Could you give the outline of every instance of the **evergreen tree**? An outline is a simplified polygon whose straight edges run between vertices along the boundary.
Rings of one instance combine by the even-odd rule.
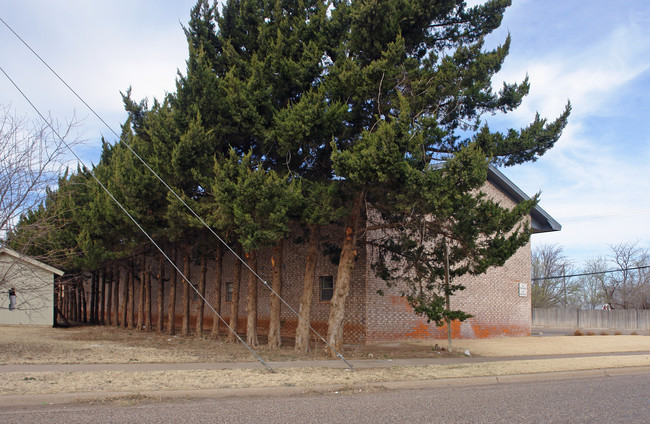
[[[288,181],[276,174],[273,170],[267,171],[258,164],[253,164],[251,152],[240,159],[233,148],[227,160],[221,162],[215,161],[215,178],[211,186],[216,206],[213,215],[213,222],[219,223],[223,227],[228,226],[232,228],[243,248],[246,256],[251,260],[249,265],[256,265],[256,252],[263,246],[276,245],[289,234],[289,220],[291,216],[291,209],[296,207],[299,199],[300,187],[293,181]],[[252,273],[249,279],[248,318],[249,325],[247,333],[248,343],[257,344],[256,330],[257,292],[258,279]],[[271,316],[271,327],[275,326],[278,331],[270,346],[279,346],[279,305],[276,305]],[[274,271],[282,265],[278,258],[271,260]],[[276,282],[274,289],[280,289],[281,285]]]
[[[518,107],[529,88],[528,80],[518,84],[505,84],[499,92],[493,92],[491,80],[507,56],[510,40],[492,50],[484,51],[484,37],[499,26],[509,0],[495,0],[467,9],[463,1],[435,1],[403,0],[390,2],[370,1],[337,2],[332,15],[343,37],[340,47],[333,51],[327,82],[332,100],[347,102],[346,131],[334,139],[333,166],[335,173],[344,183],[351,199],[328,325],[328,342],[337,349],[341,348],[344,309],[359,238],[365,203],[403,209],[425,192],[422,188],[408,185],[418,182],[417,173],[430,174],[431,168],[452,158],[467,147],[496,163],[512,165],[537,158],[554,144],[566,123],[570,107],[552,123],[536,117],[531,125],[521,130],[510,130],[506,135],[491,131],[480,119],[484,113],[506,112]]]
[[[476,275],[484,273],[491,267],[500,266],[529,241],[530,231],[526,218],[537,203],[537,197],[519,203],[510,210],[480,191],[487,178],[488,162],[480,149],[473,147],[462,150],[440,170],[434,168],[414,176],[419,181],[413,186],[424,192],[419,195],[415,194],[417,202],[408,202],[409,210],[400,210],[377,214],[379,232],[374,233],[369,242],[377,246],[378,258],[375,268],[377,272],[390,286],[399,282],[402,294],[417,314],[425,316],[429,322],[434,321],[438,326],[447,325],[450,350],[451,346],[451,322],[455,320],[464,321],[472,315],[460,310],[452,310],[450,298],[454,293],[466,287],[453,281],[466,274]]]

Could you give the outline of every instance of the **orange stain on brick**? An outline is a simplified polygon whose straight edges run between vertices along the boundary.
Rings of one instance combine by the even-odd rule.
[[[426,323],[422,323],[412,328],[414,329],[410,332],[406,333],[405,336],[407,338],[415,338],[417,339],[422,338],[431,337],[431,333],[429,331],[429,327]]]

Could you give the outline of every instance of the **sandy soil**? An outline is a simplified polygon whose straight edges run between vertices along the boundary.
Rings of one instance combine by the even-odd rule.
[[[462,363],[450,359],[448,363],[424,366],[399,366],[348,371],[338,368],[300,368],[278,369],[273,374],[257,369],[196,370],[134,372],[56,372],[56,364],[71,363],[125,363],[224,362],[254,360],[243,346],[212,340],[177,337],[152,333],[148,334],[122,329],[95,327],[64,329],[20,327],[0,327],[0,364],[53,364],[53,371],[36,373],[16,372],[3,374],[0,395],[105,392],[139,393],[157,390],[187,390],[228,388],[296,386],[310,388],[325,385],[334,385],[344,388],[391,381],[425,380],[445,378],[507,375],[608,368],[650,366],[650,336],[533,337],[454,341],[454,347],[462,352],[467,348],[472,355],[501,357],[539,355],[611,353],[616,352],[640,352],[623,356],[601,356],[508,360],[492,362]],[[397,343],[369,346],[348,346],[344,355],[349,359],[374,358],[441,357],[440,353],[431,349],[434,344],[445,345],[445,341],[433,341],[428,343]],[[325,359],[321,348],[308,355],[296,355],[291,347],[275,350],[257,349],[259,355],[270,361]]]
[[[0,364],[135,363],[219,362],[254,361],[256,360],[242,344],[204,338],[185,337],[154,333],[147,333],[111,327],[84,327],[62,328],[39,327],[0,326]],[[381,359],[414,357],[421,358],[447,356],[446,352],[434,351],[431,347],[436,343],[393,343],[382,345],[369,346],[363,345],[346,345],[344,354],[346,358],[354,359],[371,358]],[[256,347],[255,351],[267,361],[279,361],[329,359],[324,352],[324,342],[319,342],[309,354],[297,354],[290,344],[279,349],[269,349],[263,345]]]
[[[468,340],[459,340],[453,342],[454,349],[463,350],[467,349],[474,355],[494,357],[515,356],[548,355],[595,353],[633,352],[650,351],[650,336],[619,335],[598,336],[579,336],[533,337]]]
[[[324,385],[332,385],[344,388],[391,381],[429,380],[447,378],[493,376],[596,369],[611,368],[647,366],[650,362],[650,355],[633,355],[631,356],[574,358],[491,362],[472,364],[439,365],[361,369],[350,371],[339,368],[301,368],[277,369],[273,374],[263,370],[241,369],[229,370],[158,371],[150,372],[90,372],[68,373],[53,372],[43,373],[12,373],[3,375],[3,384],[0,390],[0,395],[106,392],[123,392],[138,393],[151,391],[199,390],[203,389],[299,386],[309,390]]]

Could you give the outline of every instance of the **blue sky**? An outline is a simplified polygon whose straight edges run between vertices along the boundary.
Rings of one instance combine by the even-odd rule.
[[[636,241],[640,246],[650,247],[650,128],[650,4],[645,0],[514,0],[505,17],[502,27],[486,40],[489,48],[501,43],[509,31],[512,37],[511,53],[494,82],[497,88],[505,81],[520,81],[528,74],[531,82],[531,93],[516,112],[503,116],[484,117],[493,129],[519,128],[531,121],[536,111],[550,120],[560,114],[569,98],[574,106],[570,122],[557,146],[535,163],[503,169],[504,173],[528,194],[541,193],[541,206],[564,226],[561,232],[533,236],[533,245],[558,243],[564,247],[565,253],[579,265],[583,259],[609,254],[608,245]],[[181,25],[187,22],[194,0],[113,0],[109,2],[89,2],[85,0],[22,0],[18,2],[4,2],[0,14],[117,132],[125,118],[119,93],[132,86],[134,99],[161,97],[173,90],[177,69],[184,70],[187,50]],[[97,161],[100,135],[112,141],[114,137],[23,47],[4,26],[0,25],[0,64],[43,111],[63,122],[74,115],[81,120],[81,136],[89,141],[80,153],[85,159]],[[3,75],[0,79],[0,103],[10,103],[19,115],[34,115]]]

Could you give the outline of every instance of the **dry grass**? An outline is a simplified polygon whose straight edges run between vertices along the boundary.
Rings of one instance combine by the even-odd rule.
[[[638,366],[650,365],[650,336],[532,337],[474,340],[454,340],[454,348],[462,352],[468,348],[473,356],[515,356],[623,352],[644,352],[637,355],[615,356],[598,356],[470,363],[447,362],[435,365],[362,369],[352,372],[339,368],[292,368],[278,369],[272,374],[262,369],[143,371],[56,372],[56,364],[79,363],[154,363],[255,361],[242,345],[206,339],[186,338],[107,327],[86,327],[63,329],[24,327],[0,327],[0,364],[53,364],[51,372],[4,372],[0,395],[11,395],[91,392],[106,393],[108,401],[118,403],[148,401],[151,392],[187,390],[275,387],[301,387],[307,391],[325,385],[347,388],[392,381],[426,380],[444,378],[486,376]],[[433,348],[437,341],[346,347],[345,356],[349,359],[367,358],[380,359],[418,357],[442,357]],[[321,348],[308,355],[297,355],[291,347],[274,350],[262,347],[256,350],[267,361],[325,359]]]
[[[457,364],[361,369],[350,371],[339,368],[294,368],[278,369],[273,373],[257,369],[159,371],[147,372],[88,372],[70,373],[58,372],[36,373],[10,373],[3,376],[3,384],[0,388],[0,395],[106,392],[111,395],[116,392],[139,394],[145,392],[272,387],[300,387],[308,391],[324,385],[346,388],[392,381],[432,380],[447,378],[494,376],[623,367],[644,366],[650,363],[650,355],[630,355],[632,356],[574,358],[489,362],[470,364]]]
[[[65,328],[6,326],[0,326],[0,364],[79,364],[102,363],[168,363],[227,362],[256,361],[242,344],[204,338],[173,336],[151,332],[146,333],[138,331],[112,327],[98,327],[94,326]],[[432,343],[420,344],[389,343],[375,346],[357,345],[345,345],[345,357],[352,359],[385,359],[415,357],[420,358],[445,356],[432,350]],[[303,354],[295,352],[292,346],[288,345],[278,349],[270,349],[263,345],[256,347],[255,351],[267,361],[284,361],[330,359],[324,353],[324,342],[315,346],[311,353]]]
[[[454,348],[463,351],[468,348],[473,356],[503,357],[508,356],[531,356],[544,355],[581,354],[629,352],[650,352],[650,337],[641,335],[617,335],[599,336],[595,335],[590,337],[557,336],[553,337],[528,337],[506,338],[463,340],[454,341]]]

